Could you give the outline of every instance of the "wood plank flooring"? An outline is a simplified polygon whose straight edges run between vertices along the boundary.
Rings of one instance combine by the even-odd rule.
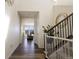
[[[19,46],[14,52],[9,59],[46,59],[44,58],[43,49],[35,47],[37,46],[35,44],[34,46],[34,41],[30,40],[24,39],[22,44],[20,45]]]

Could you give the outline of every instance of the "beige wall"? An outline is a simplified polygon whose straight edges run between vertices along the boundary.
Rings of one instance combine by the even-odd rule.
[[[25,25],[26,25],[30,23],[34,24],[34,18],[21,18],[21,22],[23,23],[20,24]]]
[[[8,59],[13,52],[19,44],[20,30],[20,23],[19,18],[14,6],[8,6],[7,2],[5,5],[5,11],[8,16],[9,16],[10,20],[10,22],[8,30],[7,39],[5,41],[5,59]],[[6,20],[7,20],[7,19],[6,18]]]
[[[57,5],[53,6],[53,25],[57,24],[56,23],[55,21],[57,16],[62,13],[65,13],[69,15],[70,14],[73,12],[73,6],[69,5]]]
[[[56,5],[73,5],[73,0],[55,0],[57,1],[53,4]]]

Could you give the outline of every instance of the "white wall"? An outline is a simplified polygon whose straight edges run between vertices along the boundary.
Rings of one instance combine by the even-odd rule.
[[[42,27],[43,25],[46,26],[49,24],[52,25],[52,20],[51,20],[53,16],[52,14],[54,13],[52,13],[53,11],[52,7],[53,9],[53,4],[51,3],[54,3],[50,0],[16,0],[15,3],[15,5],[17,9],[17,11],[38,11],[39,12],[39,16],[38,19],[39,17],[38,22],[38,30],[37,28],[38,31],[37,36],[38,34],[37,38],[38,44],[40,48],[43,48],[44,47],[43,36],[43,32],[42,29],[43,31]]]
[[[73,5],[73,0],[55,0],[57,1],[53,4],[56,5]]]
[[[23,23],[20,24],[25,25],[27,25],[31,23],[32,24],[34,24],[34,18],[21,18],[21,22]]]
[[[66,13],[68,15],[72,13],[73,11],[73,6],[71,5],[54,5],[53,8],[53,23],[55,26],[56,22],[55,21],[57,16],[62,13]]]
[[[38,18],[39,12],[38,14],[34,19],[34,41],[37,45],[38,43],[38,27],[39,21],[38,23],[39,19],[39,16]]]
[[[20,23],[19,18],[14,6],[8,6],[7,2],[5,5],[5,11],[6,13],[10,19],[10,24],[9,25],[7,37],[5,41],[5,59],[8,59],[13,52],[19,44],[20,40],[19,42],[20,32]],[[6,18],[6,20],[7,20],[7,19]],[[5,22],[5,21],[4,20],[4,22]]]

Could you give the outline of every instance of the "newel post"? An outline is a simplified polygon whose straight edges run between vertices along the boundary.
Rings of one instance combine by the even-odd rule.
[[[46,59],[48,59],[47,52],[47,33],[44,33],[44,51]]]

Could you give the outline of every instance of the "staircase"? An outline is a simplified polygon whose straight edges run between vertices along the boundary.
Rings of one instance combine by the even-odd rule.
[[[44,35],[44,44],[45,54],[47,59],[73,59],[73,13],[71,14],[57,24],[47,31]]]

